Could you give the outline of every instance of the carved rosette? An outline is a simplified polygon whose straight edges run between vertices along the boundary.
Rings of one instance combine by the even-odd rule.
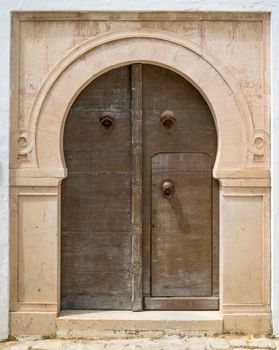
[[[25,131],[24,131],[20,133],[17,140],[17,159],[20,161],[27,161],[29,158],[29,154],[31,154],[33,150],[33,144],[32,135],[29,133]]]
[[[254,134],[253,145],[253,160],[256,162],[263,162],[265,159],[265,146],[269,137],[269,135],[263,130],[255,130]]]

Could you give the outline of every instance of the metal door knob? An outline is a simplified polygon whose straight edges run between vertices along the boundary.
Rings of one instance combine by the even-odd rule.
[[[162,184],[161,187],[161,191],[164,197],[168,198],[172,198],[174,194],[175,190],[175,187],[173,182],[169,180],[165,180]]]

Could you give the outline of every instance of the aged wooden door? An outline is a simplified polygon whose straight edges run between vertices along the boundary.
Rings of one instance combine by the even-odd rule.
[[[218,275],[218,182],[211,177],[217,148],[216,131],[212,115],[205,101],[198,91],[182,77],[172,71],[152,65],[135,64],[110,71],[92,82],[78,97],[71,109],[65,126],[64,151],[69,174],[62,185],[62,309],[130,309],[185,310],[218,309],[219,282]]]
[[[217,148],[216,130],[212,116],[207,104],[199,92],[182,77],[169,70],[144,64],[142,72],[143,76],[143,198],[143,215],[144,293],[144,308],[149,309],[218,309],[218,182],[211,177]],[[167,181],[171,182],[173,192],[169,197],[164,194],[162,186]]]
[[[64,133],[64,149],[65,159],[68,170],[68,177],[62,182],[62,235],[61,239],[62,257],[62,309],[131,309],[131,303],[131,151],[131,104],[130,67],[123,67],[109,72],[101,76],[83,90],[74,103],[67,118]]]

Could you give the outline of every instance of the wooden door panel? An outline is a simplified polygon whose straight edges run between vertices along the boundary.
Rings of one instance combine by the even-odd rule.
[[[205,154],[196,154],[190,153],[174,154],[157,154],[152,159],[152,249],[151,253],[152,259],[152,296],[195,296],[211,296],[211,291],[211,165],[211,158]],[[161,185],[166,179],[174,182],[175,190],[173,197],[169,199],[163,196],[161,190]]]
[[[219,242],[218,225],[219,188],[217,181],[212,179],[212,168],[216,154],[217,144],[216,128],[208,106],[198,91],[182,77],[172,71],[156,66],[136,64],[112,70],[99,77],[84,89],[73,104],[65,125],[64,140],[64,153],[69,176],[62,182],[62,216],[61,235],[62,257],[62,309],[127,309],[140,310],[142,306],[142,291],[145,298],[144,303],[146,309],[218,309],[219,280],[218,271]],[[166,110],[172,111],[176,119],[176,126],[172,132],[167,133],[161,125],[160,116]],[[176,192],[171,201],[161,197],[160,185],[168,177],[175,182]],[[103,112],[112,112],[116,122],[111,132],[106,132],[100,126],[99,119]]]
[[[131,303],[131,143],[131,94],[130,67],[126,66],[109,72],[96,79],[78,96],[71,109],[65,125],[64,140],[64,149],[65,159],[68,170],[68,177],[62,182],[62,235],[61,239],[62,251],[62,309],[131,309]],[[103,112],[112,112],[115,119],[115,124],[111,132],[107,132],[100,126],[99,119]]]
[[[219,297],[145,297],[144,304],[145,309],[150,310],[208,310],[217,310],[219,306]]]
[[[218,182],[212,178],[212,168],[215,159],[217,147],[217,136],[213,118],[205,101],[199,92],[188,82],[184,78],[173,72],[160,67],[144,65],[143,70],[143,220],[143,281],[145,301],[145,308],[150,309],[162,308],[167,309],[173,305],[173,308],[183,309],[204,308],[218,308],[218,302],[215,297],[219,295],[219,264],[218,260],[219,250],[219,228],[218,224],[219,190]],[[164,244],[164,248],[154,245],[154,238],[157,233],[151,226],[151,215],[161,215],[153,211],[155,210],[157,199],[151,188],[151,166],[157,153],[177,153],[175,157],[166,157],[164,161],[171,176],[171,168],[176,173],[175,177],[185,196],[188,187],[192,188],[191,197],[192,207],[188,215],[188,223],[180,217],[180,225],[174,214],[168,216],[170,233],[175,236],[180,230],[179,226],[188,227],[189,231],[196,232],[201,229],[198,220],[203,209],[197,205],[199,201],[199,191],[207,184],[212,184],[212,194],[207,190],[204,194],[208,201],[212,201],[212,209],[209,217],[205,216],[204,220],[212,231],[206,239],[204,235],[201,247],[193,247],[194,254],[200,254],[198,250],[204,253],[202,258],[198,263],[201,269],[195,272],[195,260],[190,250],[185,258],[194,266],[192,269],[197,278],[204,280],[186,284],[177,279],[177,286],[182,283],[177,291],[174,281],[171,289],[166,293],[166,288],[162,288],[163,284],[158,288],[152,285],[154,278],[160,276],[159,270],[153,270],[153,249],[159,254],[170,254],[171,249],[177,250],[179,245],[168,242],[169,248]],[[161,127],[160,116],[165,111],[172,111],[176,119],[176,124],[173,131],[167,132]],[[198,156],[189,158],[187,162],[179,161],[176,157],[183,157],[189,152],[196,153],[207,153],[211,159],[207,174],[204,173],[204,164]],[[178,304],[172,304],[168,301],[155,299],[175,293],[182,296],[178,298],[192,298],[192,301],[180,300]],[[194,297],[187,297],[187,295],[200,295],[207,299],[192,302]],[[160,203],[160,210],[175,209],[162,206],[167,204]],[[193,176],[193,170],[202,172],[199,176]],[[180,267],[171,261],[171,266]],[[190,196],[184,201],[190,203]],[[202,274],[202,267],[205,267],[204,276]],[[181,210],[187,209],[184,203]],[[182,246],[187,243],[182,240]],[[160,275],[163,279],[163,270]],[[151,204],[154,199],[156,204]],[[159,296],[154,297],[153,293]],[[213,298],[210,302],[208,298]]]
[[[146,309],[218,309],[219,281],[219,215],[219,190],[218,181],[212,178],[212,168],[215,160],[217,148],[217,136],[214,121],[209,108],[202,96],[193,86],[182,77],[171,71],[157,66],[143,65],[143,220],[143,289]],[[165,203],[159,203],[159,192],[157,198],[151,185],[155,171],[151,170],[157,154],[177,154],[173,157],[165,156],[165,174],[175,175],[175,179],[182,193],[182,200],[186,205],[179,202],[172,208]],[[160,121],[160,115],[166,111],[171,111],[176,118],[175,128],[170,132],[165,131]],[[170,254],[171,249],[179,251],[182,246],[186,252],[183,258],[186,264],[180,266],[177,259]],[[159,206],[161,211],[172,210],[173,215],[168,215],[166,221],[158,220]],[[166,258],[165,264],[158,264],[158,269],[153,264],[154,254]],[[186,228],[192,237],[187,240],[181,233],[181,227]],[[197,154],[209,154],[206,172],[205,167],[206,160]],[[158,229],[153,227],[152,216],[157,220]],[[168,238],[167,231],[177,240],[172,241]],[[199,205],[201,192],[203,192],[203,205]],[[187,220],[183,219],[183,214],[188,209]],[[192,276],[185,266],[192,266]],[[159,183],[165,176],[157,174]],[[159,240],[159,231],[163,225],[164,229]],[[185,156],[193,152],[195,157]],[[188,157],[187,162],[181,161],[184,157]],[[200,241],[197,247],[195,238]],[[201,255],[199,259],[194,258]],[[179,210],[183,213],[178,214]],[[163,282],[164,278],[168,281]]]

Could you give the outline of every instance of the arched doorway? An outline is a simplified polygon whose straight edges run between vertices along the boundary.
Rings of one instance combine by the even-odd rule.
[[[15,132],[11,128],[11,171],[10,175],[11,221],[11,260],[17,263],[11,265],[11,286],[12,334],[25,334],[25,325],[32,325],[29,331],[38,334],[38,324],[46,335],[54,334],[62,313],[58,316],[61,309],[61,255],[61,186],[68,170],[64,159],[63,144],[64,126],[71,107],[79,94],[89,83],[110,70],[122,66],[139,62],[157,65],[176,72],[194,85],[205,99],[213,115],[218,135],[218,148],[213,173],[220,183],[220,292],[220,306],[218,312],[180,313],[184,330],[186,321],[191,330],[238,331],[262,333],[270,331],[270,215],[270,177],[268,165],[269,154],[268,125],[261,135],[257,130],[244,93],[231,70],[206,49],[174,33],[153,29],[128,30],[107,33],[93,37],[68,51],[47,75],[32,104],[32,111],[24,119],[26,130]],[[142,314],[123,312],[131,320],[127,329],[132,330],[144,327],[149,330],[154,319],[161,318],[162,331],[167,325],[177,330],[178,322],[175,312]],[[131,286],[133,310],[140,309],[141,304],[135,305],[135,295],[142,303],[141,288],[135,288],[136,282],[141,283],[140,259],[133,259],[132,263],[133,269]],[[30,245],[24,240],[18,241],[18,237],[25,237],[26,230],[31,233],[29,237],[36,259],[36,265],[28,252]],[[121,328],[123,323],[117,322],[119,313],[94,313],[95,317],[104,314]],[[132,225],[132,244],[140,241],[140,227]],[[30,278],[39,283],[39,289],[30,288]],[[27,258],[30,268],[20,258]],[[29,220],[36,217],[37,222]],[[15,100],[12,105],[18,106]],[[264,146],[260,147],[262,139]]]
[[[64,135],[64,151],[68,175],[62,184],[62,224],[61,228],[62,258],[62,309],[134,309],[135,295],[142,299],[143,309],[176,310],[218,309],[219,289],[218,259],[219,223],[218,205],[219,199],[217,180],[213,179],[212,174],[217,148],[217,136],[213,118],[204,98],[191,84],[178,74],[161,67],[147,64],[134,64],[109,71],[96,79],[83,90],[73,104],[66,121]],[[135,254],[134,235],[135,231],[142,233],[142,247]]]

